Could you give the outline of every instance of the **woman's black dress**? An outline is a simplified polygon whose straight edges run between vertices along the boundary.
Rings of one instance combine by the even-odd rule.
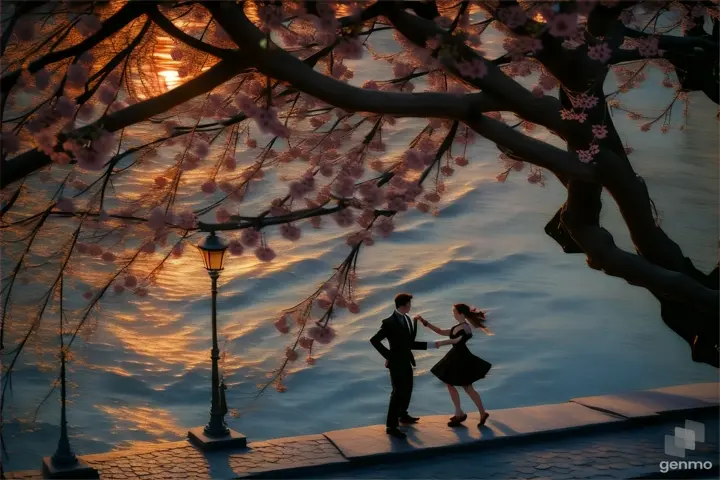
[[[467,386],[485,377],[489,371],[492,365],[484,360],[471,353],[466,344],[467,340],[472,337],[472,333],[467,333],[462,325],[456,325],[451,329],[450,336],[451,339],[461,337],[460,341],[454,344],[450,350],[430,371],[442,382],[455,386]]]

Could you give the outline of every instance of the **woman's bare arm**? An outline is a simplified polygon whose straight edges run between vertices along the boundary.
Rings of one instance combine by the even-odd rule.
[[[455,344],[459,342],[461,339],[461,337],[456,337],[456,338],[444,340],[436,342],[436,343],[438,346],[438,347],[451,344]]]
[[[420,321],[425,327],[430,329],[438,335],[449,336],[451,332],[451,329],[442,329],[432,324],[428,321],[426,320],[422,317],[418,315],[419,316],[417,316]]]

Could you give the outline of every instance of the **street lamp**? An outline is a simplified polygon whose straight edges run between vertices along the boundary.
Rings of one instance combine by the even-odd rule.
[[[234,446],[244,447],[246,443],[245,437],[237,432],[231,430],[226,426],[220,400],[221,395],[218,362],[220,357],[217,339],[217,281],[223,268],[224,256],[228,246],[226,241],[211,231],[209,235],[199,242],[197,246],[202,256],[204,264],[212,281],[211,291],[212,295],[212,346],[211,350],[212,370],[212,397],[209,423],[203,428],[191,429],[188,433],[190,440],[205,449]]]
[[[60,375],[60,394],[61,404],[60,427],[60,438],[55,453],[50,457],[44,457],[42,468],[44,478],[62,478],[95,479],[99,478],[99,472],[84,461],[78,458],[72,450],[69,441],[67,418],[67,388],[66,375],[67,353],[64,338],[66,330],[64,323],[63,297],[64,277],[60,277],[59,320],[59,333],[61,366]]]

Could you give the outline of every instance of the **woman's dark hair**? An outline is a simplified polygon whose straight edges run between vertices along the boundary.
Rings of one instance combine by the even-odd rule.
[[[476,309],[472,308],[466,304],[462,303],[459,303],[454,305],[455,310],[466,318],[468,322],[476,328],[482,329],[484,331],[489,331],[485,325],[486,317],[484,313]]]
[[[402,307],[406,305],[411,301],[413,297],[411,294],[405,293],[400,293],[396,295],[394,299],[396,308],[398,308]]]

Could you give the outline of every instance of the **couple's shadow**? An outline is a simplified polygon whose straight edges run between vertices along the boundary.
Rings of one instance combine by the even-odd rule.
[[[455,447],[459,445],[475,445],[480,442],[496,439],[507,435],[507,433],[512,433],[512,429],[501,423],[496,421],[492,424],[499,432],[499,436],[495,430],[487,425],[480,427],[476,425],[467,425],[463,424],[453,427],[447,427],[447,433],[443,432],[442,437],[430,442],[432,433],[423,430],[418,426],[408,426],[405,430],[407,438],[403,440],[392,440],[392,450],[405,450],[409,447],[413,449],[420,449],[430,447],[435,447],[450,446]],[[504,430],[509,430],[511,431],[503,434]],[[437,440],[440,440],[439,445]]]

